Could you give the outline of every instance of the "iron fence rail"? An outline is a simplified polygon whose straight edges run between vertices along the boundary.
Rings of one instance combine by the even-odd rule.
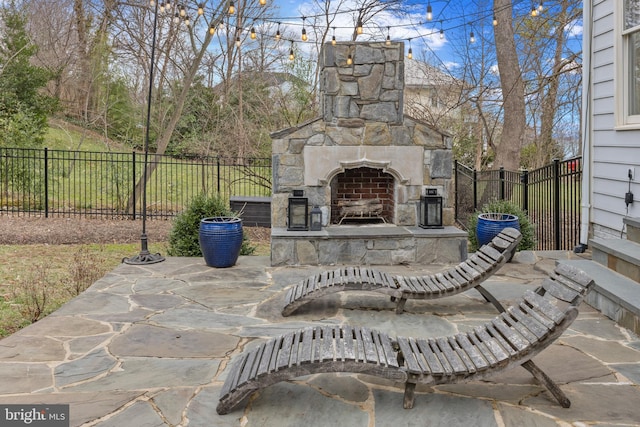
[[[142,176],[144,168],[144,153],[94,152],[36,149],[0,148],[0,212],[16,215],[35,216],[80,216],[88,218],[135,219],[141,215],[142,209],[140,197],[136,197],[135,186]],[[155,170],[147,182],[147,217],[152,218],[171,218],[184,209],[195,196],[201,193],[218,193],[228,198],[232,196],[271,196],[271,158],[233,158],[227,157],[177,158],[169,156],[151,154],[149,158],[149,168]]]
[[[536,231],[537,250],[570,250],[579,244],[582,165],[581,156],[566,160],[556,160],[550,164],[535,170],[514,172],[505,170],[477,171],[456,162],[454,167],[455,181],[455,219],[465,229],[472,215],[488,202],[496,200],[508,200],[519,206],[526,212]]]

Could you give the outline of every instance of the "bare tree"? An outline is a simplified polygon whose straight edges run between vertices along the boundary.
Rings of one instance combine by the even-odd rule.
[[[494,34],[503,103],[503,129],[498,149],[496,151],[494,164],[495,168],[503,167],[510,170],[518,170],[520,165],[521,150],[523,146],[526,124],[524,86],[519,60],[516,48],[515,35],[512,16],[513,12],[511,0],[494,0],[494,13],[500,25],[494,26]]]

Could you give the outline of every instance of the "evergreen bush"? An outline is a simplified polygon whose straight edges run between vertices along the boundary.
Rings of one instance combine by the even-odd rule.
[[[530,221],[526,212],[513,202],[506,200],[495,200],[484,205],[481,210],[477,211],[470,217],[468,225],[469,252],[475,252],[479,248],[479,244],[477,236],[477,230],[478,216],[483,213],[498,213],[511,214],[517,216],[519,220],[520,231],[522,235],[522,239],[516,250],[518,251],[535,249],[536,244],[535,231],[534,226]]]
[[[233,217],[237,216],[228,206],[226,200],[218,194],[214,195],[200,194],[193,199],[185,211],[176,216],[173,222],[173,226],[169,235],[169,246],[167,252],[169,256],[191,256],[198,257],[202,255],[199,243],[199,229],[201,219],[211,217]],[[247,236],[243,232],[243,240],[240,255],[251,255],[255,250],[255,246],[251,245]]]

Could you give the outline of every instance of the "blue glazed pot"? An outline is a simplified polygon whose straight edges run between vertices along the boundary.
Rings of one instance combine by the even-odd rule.
[[[519,219],[516,215],[501,213],[483,213],[478,216],[478,220],[476,230],[476,235],[480,246],[487,244],[505,228],[510,227],[520,230]]]
[[[234,266],[239,256],[243,239],[242,219],[233,217],[211,217],[209,218],[204,218],[200,221],[199,234],[199,242],[202,253],[206,263],[210,267],[224,268]]]

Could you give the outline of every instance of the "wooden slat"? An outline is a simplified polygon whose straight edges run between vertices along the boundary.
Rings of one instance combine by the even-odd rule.
[[[499,251],[489,246],[485,245],[478,249],[478,253],[479,252],[492,259],[496,262],[500,262],[503,257],[502,252]]]
[[[494,351],[492,351],[492,345],[487,343],[487,342],[477,335],[475,331],[470,331],[467,335],[472,344],[480,351],[489,364],[489,365],[493,366],[498,363],[502,359],[499,359]],[[504,355],[504,359],[508,359],[508,355],[502,351],[497,343],[495,343],[496,351],[500,350],[499,354]]]
[[[418,363],[416,359],[417,347],[414,351],[415,344],[414,339],[408,338],[398,337],[397,341],[404,358],[405,367],[409,373],[420,374],[424,372]]]
[[[457,341],[455,337],[449,337],[445,338],[448,344],[456,353],[460,360],[464,363],[465,367],[465,372],[472,373],[476,372],[476,366],[469,355],[467,353],[460,345]]]
[[[442,354],[447,360],[452,368],[453,372],[458,374],[463,373],[468,373],[468,369],[466,365],[455,350],[451,346],[451,345],[447,339],[443,337],[440,337],[434,340],[437,344],[440,349]]]
[[[474,328],[474,332],[478,339],[482,341],[485,345],[488,350],[493,354],[497,362],[507,360],[515,353],[511,347],[503,340],[501,342],[490,334],[488,329],[486,329],[486,324],[485,327],[478,327]]]
[[[495,318],[491,322],[496,329],[517,351],[521,351],[526,349],[529,345],[529,342],[516,330],[510,327],[505,323],[503,318],[499,317]]]
[[[238,380],[238,384],[242,384],[246,382],[250,377],[252,371],[256,356],[259,351],[261,346],[258,346],[247,353],[247,356],[245,360]]]
[[[280,370],[284,367],[288,367],[290,360],[291,346],[293,339],[293,334],[289,333],[284,335],[279,353],[278,354],[278,358],[276,366],[276,370]]]
[[[523,312],[519,306],[511,306],[507,311],[512,317],[516,318],[518,322],[527,327],[536,337],[539,340],[545,337],[549,333],[549,329],[539,322],[534,318],[529,316],[527,312]]]
[[[480,370],[485,369],[489,367],[490,363],[486,358],[482,351],[471,342],[467,334],[458,334],[454,337],[449,339],[454,339],[461,348],[468,356],[473,364],[476,370]]]
[[[269,366],[271,358],[273,353],[273,349],[276,341],[272,339],[267,341],[264,345],[264,349],[258,367],[257,376],[261,376],[269,373]]]
[[[550,303],[547,299],[531,291],[526,291],[524,295],[525,301],[534,308],[541,314],[558,324],[561,322],[564,317],[564,313],[554,305]]]

